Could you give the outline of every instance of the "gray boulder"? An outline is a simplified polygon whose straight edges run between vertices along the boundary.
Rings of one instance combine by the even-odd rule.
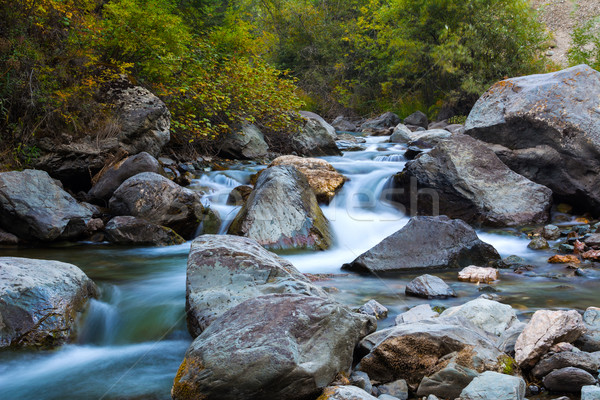
[[[329,223],[318,205],[315,195],[308,182],[306,177],[293,166],[273,166],[261,173],[253,191],[246,202],[233,220],[228,232],[235,235],[245,236],[253,239],[263,246],[272,249],[288,249],[293,248],[326,249],[332,244],[332,236]]]
[[[548,240],[555,240],[559,238],[560,238],[561,234],[560,228],[559,227],[555,225],[550,224],[545,226],[544,226],[542,234],[543,237]]]
[[[290,136],[291,139],[289,152],[295,152],[301,156],[314,157],[332,155],[342,155],[335,142],[336,136],[335,129],[321,117],[313,112],[301,111],[300,114],[303,120],[298,132]]]
[[[411,139],[412,135],[412,131],[407,127],[403,124],[399,123],[401,124],[396,125],[390,137],[390,143],[408,143]]]
[[[9,232],[14,234],[23,239],[45,241],[51,241],[59,239],[70,239],[77,238],[85,232],[87,224],[92,217],[91,210],[77,202],[73,197],[56,184],[54,180],[45,171],[33,170],[0,172],[0,227]]]
[[[424,113],[420,111],[417,111],[405,118],[403,122],[406,125],[410,125],[422,127],[422,128],[427,129],[428,127],[428,121],[427,117]]]
[[[600,400],[600,387],[596,386],[589,385],[587,386],[583,386],[581,390],[581,400]]]
[[[222,155],[236,159],[254,159],[264,157],[266,156],[269,148],[264,139],[264,136],[257,126],[253,125],[244,125],[239,132],[232,132],[224,137],[224,139],[221,144],[220,151]]]
[[[395,114],[391,112],[387,112],[377,117],[367,120],[361,124],[361,130],[383,130],[395,127],[400,123],[401,123],[401,119]]]
[[[404,170],[392,178],[392,187],[391,200],[401,204],[409,213],[425,215],[447,215],[452,218],[460,218],[469,223],[493,226],[514,226],[547,222],[549,216],[552,192],[547,188],[531,181],[510,170],[495,154],[482,143],[466,135],[454,135],[452,139],[440,141],[432,151],[407,163]]]
[[[238,236],[224,235],[202,235],[192,242],[187,265],[186,294],[186,312],[189,330],[193,337],[200,335],[213,321],[226,311],[248,299],[272,293],[289,293],[318,296],[326,298],[327,294],[321,289],[311,284],[292,264],[263,248],[254,240]]]
[[[129,216],[118,216],[111,219],[106,225],[104,229],[108,240],[113,243],[127,245],[140,245],[167,246],[185,243],[185,240],[172,229],[152,223],[140,218]]]
[[[456,363],[457,353],[450,356],[450,361],[438,371],[431,375],[423,378],[420,383],[417,390],[417,395],[422,396],[435,395],[443,398],[454,399],[458,397],[463,389],[478,375],[477,371],[465,366]]]
[[[516,314],[512,307],[509,305],[502,304],[496,301],[479,298],[468,302],[462,305],[446,309],[439,317],[462,317],[466,319],[483,330],[496,336],[501,336],[507,330],[518,322]]]
[[[0,257],[0,348],[9,347],[24,347],[28,346],[41,347],[61,345],[75,338],[77,317],[85,310],[88,300],[97,295],[97,287],[80,269],[73,265],[56,261],[9,257]]]
[[[211,324],[190,346],[175,378],[172,394],[174,400],[203,398],[207,400],[268,399],[283,399],[298,400],[318,397],[322,390],[332,382],[340,372],[348,373],[352,364],[354,346],[361,338],[375,329],[374,318],[355,313],[331,300],[320,297],[290,294],[273,294],[250,299],[229,310]]]
[[[483,141],[497,145],[495,149],[503,162],[513,170],[533,181],[549,187],[558,199],[585,208],[597,213],[600,208],[600,188],[596,174],[600,169],[600,114],[597,110],[600,93],[600,73],[586,65],[580,65],[557,72],[513,78],[496,83],[479,99],[471,111],[465,125],[465,133]]]
[[[109,202],[109,208],[113,214],[138,217],[158,225],[169,227],[186,239],[193,237],[203,217],[205,211],[198,193],[180,186],[159,174],[146,172],[134,176],[124,181],[114,193]]]
[[[444,216],[436,217],[414,217],[400,230],[390,236],[349,264],[345,264],[343,268],[355,271],[366,272],[379,272],[426,269],[462,268],[475,264],[480,265],[485,264],[490,260],[496,260],[500,258],[496,250],[490,245],[479,240],[474,229],[461,220],[452,220]]]
[[[526,384],[522,378],[499,373],[491,371],[487,371],[477,377],[460,393],[460,400],[522,400],[525,398]]]
[[[596,379],[589,373],[581,369],[573,367],[566,367],[551,372],[543,378],[543,384],[549,391],[558,392],[568,392],[579,393],[583,386],[592,385],[596,384]]]
[[[363,372],[359,371],[353,371],[349,378],[351,384],[364,390],[368,393],[372,393],[372,384],[367,374]]]
[[[356,132],[358,129],[357,125],[353,122],[347,118],[343,116],[338,116],[333,120],[331,124],[335,129],[336,131],[349,132]]]
[[[422,304],[412,308],[405,312],[398,315],[395,320],[395,324],[397,325],[405,323],[411,323],[421,321],[427,319],[437,318],[440,314],[432,310],[430,304]]]
[[[592,356],[590,353],[577,351],[578,352],[564,352],[548,354],[541,359],[532,370],[533,376],[539,379],[542,378],[554,370],[569,367],[573,367],[581,369],[593,374],[597,374],[600,367],[599,360]]]
[[[140,153],[126,158],[115,164],[105,171],[99,176],[97,181],[88,193],[93,198],[108,201],[116,189],[127,179],[140,173],[147,172],[161,173],[161,167],[157,160],[145,151]]]
[[[591,352],[596,352],[600,351],[600,308],[594,307],[589,307],[585,312],[583,316],[583,320],[586,330],[574,343],[579,348],[584,351]]]
[[[427,274],[414,278],[406,287],[404,292],[408,295],[430,299],[440,299],[457,296],[453,289],[448,286],[441,278]]]
[[[415,142],[419,141],[428,143],[434,145],[445,139],[448,139],[452,137],[452,133],[446,130],[442,129],[434,129],[422,131],[417,131],[413,132],[404,126],[404,129],[400,129],[396,128],[390,139],[390,142],[399,143],[408,143]]]
[[[377,386],[378,391],[382,395],[388,395],[400,400],[407,400],[409,395],[408,391],[408,387],[406,381],[402,379],[389,383]]]
[[[388,309],[375,300],[371,299],[357,310],[357,312],[375,317],[377,319],[385,319],[388,314]]]

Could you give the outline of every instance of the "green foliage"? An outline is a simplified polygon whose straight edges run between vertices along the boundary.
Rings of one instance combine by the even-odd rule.
[[[451,124],[465,124],[467,117],[466,115],[456,115],[448,119],[448,123]]]
[[[573,43],[568,53],[568,57],[570,65],[587,64],[596,70],[600,70],[600,15],[576,27],[572,34],[572,39]]]

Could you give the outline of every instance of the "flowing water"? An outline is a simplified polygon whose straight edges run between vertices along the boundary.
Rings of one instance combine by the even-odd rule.
[[[0,351],[0,399],[169,399],[173,379],[191,339],[186,329],[184,312],[186,260],[190,244],[159,248],[127,248],[101,244],[80,243],[68,246],[30,249],[0,249],[0,256],[16,256],[58,260],[75,264],[84,270],[101,288],[101,297],[91,302],[89,309],[80,322],[80,332],[77,342],[51,351]],[[380,277],[346,273],[339,268],[405,225],[409,217],[380,199],[386,180],[404,167],[404,146],[386,143],[387,137],[367,138],[364,150],[346,153],[338,157],[325,157],[335,168],[350,179],[330,204],[321,208],[331,223],[335,238],[335,246],[324,252],[284,254],[301,272],[334,274],[329,278],[316,283],[326,287],[343,303],[356,307],[373,298],[390,308],[390,318],[380,322],[380,327],[391,325],[396,314],[425,301],[404,296],[404,287],[419,273],[409,273]],[[597,288],[600,275],[596,270],[586,270],[587,276],[578,276],[559,265],[546,264],[550,251],[527,250],[528,239],[516,230],[507,229],[500,231],[479,231],[480,238],[494,245],[503,256],[518,255],[537,267],[532,272],[521,275],[502,269],[500,282],[492,285],[502,301],[516,308],[522,320],[539,308],[574,308],[583,310],[589,306],[600,306]],[[236,186],[249,183],[250,177],[265,166],[241,163],[226,171],[206,172],[193,182],[191,188],[204,192],[203,201],[219,212],[223,220],[222,233],[240,208],[226,205],[227,195]],[[428,301],[433,306],[448,307],[466,302],[489,290],[489,286],[458,282],[456,271],[435,273],[452,286],[459,296],[454,299]]]

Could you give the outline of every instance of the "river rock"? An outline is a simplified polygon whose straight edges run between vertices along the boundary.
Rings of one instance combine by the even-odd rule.
[[[292,166],[276,166],[267,169],[261,173],[253,191],[244,205],[234,219],[228,233],[252,238],[265,247],[273,249],[287,249],[292,248],[325,250],[332,244],[332,236],[329,224],[318,205],[316,198],[305,176]]]
[[[359,313],[372,316],[378,319],[385,319],[388,314],[388,309],[375,300],[371,299],[357,310]]]
[[[542,378],[554,370],[569,367],[573,367],[581,369],[596,375],[600,366],[597,359],[589,353],[581,351],[562,352],[545,355],[535,366],[532,371],[533,376],[539,379]]]
[[[234,188],[230,193],[226,201],[226,205],[231,205],[240,206],[244,205],[251,193],[253,189],[251,186],[245,185],[241,185]]]
[[[377,400],[377,398],[373,396],[366,391],[360,388],[353,386],[332,386],[324,389],[322,394],[318,398],[318,400]]]
[[[350,383],[354,386],[358,387],[364,390],[368,393],[372,393],[372,384],[369,377],[366,373],[359,371],[353,371],[349,378]]]
[[[580,392],[582,387],[588,385],[593,385],[596,383],[596,379],[589,373],[581,369],[572,367],[566,367],[551,372],[543,378],[543,384],[549,391],[558,392],[571,392],[576,393]]]
[[[477,371],[456,363],[456,359],[458,352],[451,356],[450,361],[446,360],[444,362],[445,365],[440,370],[429,376],[424,377],[419,384],[417,391],[418,396],[425,396],[433,394],[445,398],[452,399],[457,398],[463,389],[478,375]]]
[[[54,346],[63,344],[75,338],[77,318],[85,309],[88,300],[97,295],[97,287],[78,267],[63,262],[12,257],[0,257],[0,347]]]
[[[293,294],[273,294],[249,299],[227,311],[211,324],[190,346],[175,378],[172,394],[174,400],[189,399],[223,400],[282,399],[298,400],[318,397],[321,391],[331,383],[339,373],[348,373],[351,367],[355,345],[365,335],[374,331],[376,325],[373,318],[356,313],[326,298]]]
[[[452,220],[445,216],[431,217],[412,217],[407,225],[381,242],[349,264],[344,264],[343,269],[366,272],[380,272],[423,269],[459,268],[474,264],[485,264],[490,260],[495,260],[500,258],[496,250],[490,245],[479,240],[474,229],[461,220]]]
[[[490,283],[498,279],[499,275],[498,270],[492,267],[487,267],[469,266],[461,270],[458,274],[458,280],[462,281],[480,283]]]
[[[333,120],[331,124],[334,127],[336,131],[349,132],[354,132],[358,131],[358,128],[356,124],[349,119],[344,116],[340,115]]]
[[[496,83],[479,99],[471,111],[465,125],[467,134],[489,143],[499,145],[496,149],[499,156],[511,169],[533,181],[549,187],[557,198],[570,204],[586,208],[595,213],[600,209],[600,187],[597,183],[596,171],[600,170],[600,114],[598,110],[598,98],[600,94],[600,73],[586,65],[580,65],[557,72],[513,78]]]
[[[279,157],[272,161],[269,167],[281,165],[287,165],[296,167],[307,179],[316,196],[318,202],[329,203],[333,198],[337,191],[339,191],[347,179],[334,169],[332,165],[325,160],[313,158],[304,158],[291,155],[287,155]]]
[[[525,398],[526,386],[525,382],[522,378],[499,373],[491,371],[487,371],[474,379],[460,394],[460,400],[522,400]]]
[[[377,117],[367,120],[361,124],[361,130],[386,130],[392,128],[396,126],[403,121],[395,114],[391,112],[387,112]]]
[[[92,217],[92,212],[86,207],[77,202],[73,197],[56,184],[54,180],[45,171],[33,170],[0,172],[0,227],[9,232],[14,234],[23,239],[45,241],[51,241],[61,239],[75,239],[85,232],[87,224]]]
[[[428,127],[428,121],[427,117],[424,113],[420,111],[416,111],[404,119],[403,123],[406,125],[410,125],[422,127],[422,128],[427,129]]]
[[[463,317],[486,332],[499,336],[513,325],[518,322],[516,314],[510,305],[502,304],[496,301],[479,298],[462,305],[446,309],[439,317]]]
[[[496,347],[492,339],[485,333],[465,319],[459,318],[435,318],[407,324],[403,324],[373,333],[361,341],[360,347],[362,351],[367,350],[368,354],[361,360],[357,369],[367,373],[372,380],[384,383],[394,381],[398,379],[404,379],[410,384],[419,384],[425,376],[430,376],[441,370],[447,365],[448,357],[453,358],[456,364],[476,371],[495,370],[499,367],[499,358],[502,354]],[[466,384],[461,387],[455,387],[459,394]],[[424,396],[428,394],[419,394]]]
[[[385,384],[377,386],[378,391],[382,395],[388,395],[400,400],[407,400],[409,395],[408,391],[408,387],[406,381],[402,379]],[[381,399],[381,395],[379,398]]]
[[[515,226],[542,223],[548,221],[552,194],[548,188],[535,183],[512,171],[484,144],[466,135],[454,135],[452,139],[440,141],[433,150],[406,164],[404,170],[392,178],[391,183],[394,190],[391,195],[392,200],[402,205],[409,213],[425,215],[447,215],[453,218],[460,218],[470,223],[492,226]]]
[[[593,233],[584,239],[584,242],[587,246],[591,247],[596,248],[600,247],[600,233]]]
[[[589,386],[583,386],[581,390],[581,400],[600,400],[600,387],[588,385]]]
[[[407,323],[409,324],[414,322],[423,321],[421,320],[436,318],[440,314],[432,310],[430,304],[422,304],[412,308],[396,317],[395,322],[396,325]]]
[[[201,235],[192,242],[187,264],[186,297],[186,311],[189,330],[193,337],[200,335],[213,321],[226,311],[248,299],[271,293],[289,293],[319,296],[327,298],[327,294],[321,289],[314,285],[289,262],[266,250],[252,239],[229,235]]]
[[[394,129],[390,138],[390,143],[408,143],[411,139],[412,135],[412,131],[407,127],[401,123],[394,127]]]
[[[183,238],[170,228],[151,223],[143,219],[130,216],[118,216],[113,218],[106,224],[105,231],[108,240],[113,243],[128,245],[140,245],[167,246],[185,243]]]
[[[518,338],[525,328],[527,324],[517,321],[511,325],[508,329],[501,334],[497,341],[497,347],[502,351],[514,358],[515,352],[515,345]]]
[[[530,242],[527,247],[530,249],[535,250],[539,250],[548,249],[549,245],[547,241],[542,237],[534,237]]]
[[[238,131],[227,134],[221,142],[219,153],[226,157],[231,157],[235,159],[254,159],[264,157],[266,156],[269,148],[264,138],[264,135],[256,125],[251,124],[245,125]]]
[[[62,181],[74,190],[88,190],[91,186],[90,177],[99,171],[119,152],[134,155],[144,151],[157,158],[163,146],[170,140],[170,113],[163,101],[143,87],[132,85],[125,77],[109,83],[107,92],[101,94],[102,102],[111,105],[113,112],[113,126],[104,126],[104,132],[99,132],[93,135],[85,135],[81,138],[74,138],[64,134],[58,140],[54,137],[40,140],[38,145],[42,153],[36,163],[36,167],[44,170]]]
[[[560,342],[574,342],[585,330],[581,315],[575,310],[563,311],[537,310],[534,314],[524,330],[517,340],[515,347],[515,359],[520,366],[524,368],[532,368],[537,362],[548,350],[553,345]]]
[[[434,129],[422,131],[417,131],[413,132],[404,126],[407,129],[395,130],[390,139],[390,143],[394,137],[396,143],[410,143],[419,141],[428,143],[432,145],[435,145],[441,141],[449,138],[453,135],[449,131],[442,129]]]
[[[438,299],[442,298],[455,297],[457,296],[453,289],[450,288],[441,278],[427,274],[414,278],[406,287],[405,291],[406,295],[410,295],[430,299]]]
[[[550,224],[543,227],[542,235],[545,239],[550,240],[556,240],[561,237],[561,233],[560,228],[555,225]]]
[[[583,321],[587,331],[581,335],[574,343],[577,347],[584,351],[591,352],[596,352],[600,351],[600,308],[594,307],[589,307],[585,312],[583,316]]]
[[[321,117],[313,112],[301,111],[300,115],[302,119],[302,123],[299,131],[289,136],[290,142],[288,145],[289,149],[286,149],[288,153],[296,152],[296,154],[303,156],[314,157],[332,155],[341,155],[341,152],[338,148],[335,142],[336,136],[335,129],[330,125]]]
[[[180,186],[159,174],[146,172],[134,176],[126,180],[114,193],[109,202],[110,209],[113,214],[138,217],[158,225],[169,227],[186,239],[193,237],[203,217],[205,211],[198,193]]]
[[[123,159],[101,173],[96,182],[88,193],[91,198],[108,201],[116,189],[127,179],[140,173],[147,172],[161,173],[161,168],[157,160],[145,151],[140,153]]]

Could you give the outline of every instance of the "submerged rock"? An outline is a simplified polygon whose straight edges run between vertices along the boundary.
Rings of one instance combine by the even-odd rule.
[[[505,164],[518,173],[538,183],[549,187],[560,200],[586,208],[596,213],[600,210],[600,187],[597,183],[597,173],[600,169],[600,114],[598,110],[598,98],[600,94],[600,73],[586,65],[581,65],[556,72],[513,78],[496,83],[479,99],[471,111],[466,122],[465,133],[483,141],[498,145],[496,152]]]
[[[9,232],[14,234],[23,239],[45,241],[52,241],[60,239],[75,239],[85,232],[87,223],[92,219],[92,211],[77,201],[60,187],[56,183],[46,172],[37,170],[25,170],[0,173],[0,227]]]
[[[391,182],[394,189],[391,193],[391,200],[399,203],[411,213],[423,215],[446,215],[452,218],[459,218],[471,223],[492,226],[515,226],[542,223],[548,221],[552,194],[549,189],[513,172],[489,149],[482,143],[466,135],[454,135],[451,139],[440,141],[432,151],[407,163],[403,171],[392,178]]]
[[[105,228],[107,239],[111,242],[119,244],[136,245],[170,246],[171,245],[181,244],[185,242],[183,238],[170,228],[151,223],[143,219],[130,216],[118,216],[111,219],[107,224]]]
[[[251,186],[245,185],[241,185],[234,188],[230,193],[225,204],[230,205],[241,206],[245,204],[253,189]]]
[[[362,272],[381,272],[417,269],[430,269],[459,268],[474,264],[484,264],[491,260],[495,260],[500,258],[496,250],[490,245],[479,240],[473,228],[460,220],[452,220],[444,216],[437,217],[414,217],[400,230],[393,234],[349,264],[345,264],[342,268]]]
[[[360,338],[374,330],[374,319],[350,310],[326,298],[291,294],[272,294],[247,300],[226,312],[209,326],[190,346],[175,378],[172,394],[174,400],[190,399],[223,400],[283,399],[300,400],[318,397],[322,390],[332,382],[338,373],[348,373],[352,364],[354,347]]]
[[[457,296],[453,289],[450,288],[441,278],[427,274],[414,278],[406,287],[405,292],[408,295],[430,299],[435,299],[453,297]]]
[[[264,249],[254,240],[237,236],[225,235],[202,235],[192,242],[187,264],[186,295],[186,310],[188,327],[193,337],[197,336],[224,312],[248,299],[272,293],[289,293],[329,297],[323,290],[309,282],[291,263]]]
[[[265,170],[260,176],[253,191],[244,205],[234,219],[229,229],[230,234],[245,236],[255,240],[264,247],[275,249],[303,248],[325,250],[332,244],[332,237],[329,224],[318,205],[316,198],[305,176],[292,166],[275,166]]]
[[[6,347],[57,346],[74,339],[76,331],[76,322],[80,313],[84,311],[88,300],[97,295],[97,287],[78,267],[63,262],[12,257],[0,257],[0,348]]]

